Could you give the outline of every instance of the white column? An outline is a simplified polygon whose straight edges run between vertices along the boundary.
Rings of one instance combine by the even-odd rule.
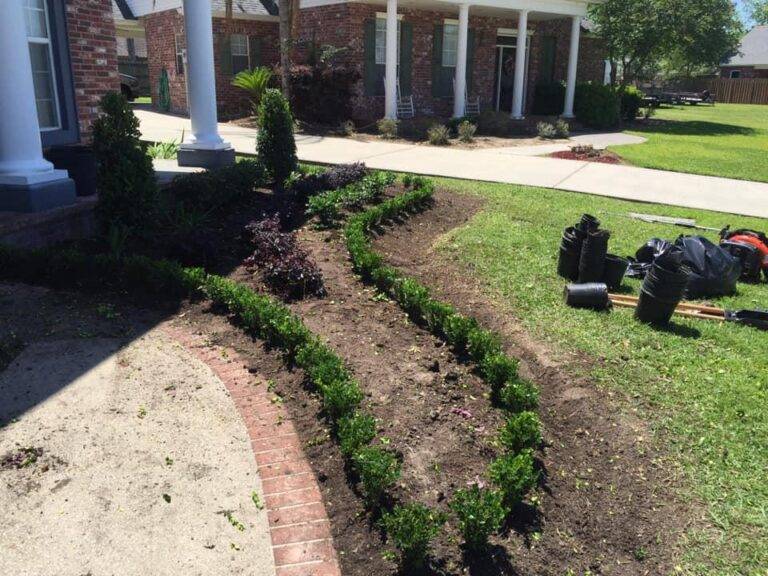
[[[468,22],[469,4],[462,4],[459,11],[458,32],[457,58],[455,70],[455,78],[454,101],[453,116],[458,118],[464,116],[466,99],[466,79],[468,47]]]
[[[523,103],[525,87],[525,69],[526,57],[527,35],[527,28],[528,10],[519,11],[515,63],[512,111],[511,115],[513,119],[523,119]]]
[[[73,186],[65,170],[55,170],[52,164],[43,158],[39,124],[37,113],[31,63],[26,31],[22,0],[6,0],[3,4],[3,14],[0,20],[0,187],[15,189],[65,181],[72,190]],[[0,209],[14,209],[8,201],[9,190],[0,190]],[[35,209],[35,206],[19,204],[19,209]]]
[[[565,101],[563,115],[564,118],[573,118],[574,114],[573,110],[576,84],[578,55],[581,20],[581,16],[574,16],[572,19],[569,58],[567,74]]]
[[[206,0],[184,0],[183,3],[187,51],[187,62],[188,102],[192,128],[192,133],[182,145],[182,149],[211,151],[231,148],[230,144],[223,141],[218,133],[217,122],[217,106],[215,81],[211,2]]]
[[[385,117],[389,119],[397,119],[397,82],[398,64],[397,60],[398,50],[397,42],[398,38],[397,0],[387,0],[387,6],[385,46]]]

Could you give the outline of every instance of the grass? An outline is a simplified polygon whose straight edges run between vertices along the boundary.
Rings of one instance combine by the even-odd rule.
[[[135,98],[132,102],[132,103],[137,104],[151,104],[152,102],[151,97],[149,96],[140,96]]]
[[[636,203],[546,189],[445,179],[438,182],[457,191],[482,196],[489,202],[465,227],[453,231],[440,241],[440,250],[462,263],[487,287],[500,306],[510,309],[531,334],[564,353],[577,352],[599,360],[587,369],[598,386],[627,393],[654,430],[654,438],[666,446],[686,477],[684,497],[703,504],[702,515],[682,541],[681,573],[694,575],[764,575],[768,556],[768,333],[737,325],[681,319],[670,330],[660,331],[634,321],[631,310],[618,309],[606,314],[567,308],[562,302],[563,280],[556,276],[557,249],[563,228],[577,220],[584,211],[596,215],[613,234],[610,251],[624,255],[631,254],[651,236],[673,239],[686,229],[631,220],[622,215],[632,211],[695,218],[701,224],[718,228],[727,224],[767,230],[768,221],[696,210]],[[768,305],[768,284],[756,285],[739,284],[738,295],[717,302],[729,308],[753,308]],[[640,282],[628,281],[634,294]]]
[[[758,181],[768,182],[768,106],[729,104],[718,104],[714,106],[681,106],[660,108],[652,119],[650,126],[634,127],[628,132],[649,138],[646,143],[633,145],[617,146],[609,148],[631,164],[651,168]]]

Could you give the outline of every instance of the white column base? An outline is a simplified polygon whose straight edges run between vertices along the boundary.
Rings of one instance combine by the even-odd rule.
[[[564,119],[574,119],[575,117],[575,115],[571,113],[562,113],[560,117]]]
[[[74,181],[70,179],[66,170],[51,170],[46,172],[28,173],[8,173],[0,175],[0,211],[27,212],[40,212],[68,205],[74,204],[76,200],[76,190]]]
[[[208,150],[213,151],[230,149],[232,148],[231,143],[220,140],[217,142],[185,142],[179,145],[179,150]]]
[[[235,150],[231,146],[227,148],[212,149],[208,148],[188,148],[180,147],[177,156],[177,162],[179,166],[192,167],[199,167],[209,169],[215,169],[233,165],[236,161],[235,156]]]

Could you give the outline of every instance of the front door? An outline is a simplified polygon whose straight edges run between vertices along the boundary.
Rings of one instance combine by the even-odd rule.
[[[495,83],[495,109],[498,111],[511,112],[514,82],[515,56],[516,48],[513,46],[497,46],[497,53]]]

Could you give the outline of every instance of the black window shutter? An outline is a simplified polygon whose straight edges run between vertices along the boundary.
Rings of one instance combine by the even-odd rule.
[[[467,57],[466,78],[466,92],[467,96],[471,95],[473,84],[475,41],[475,37],[476,35],[474,29],[469,29],[468,32]]]
[[[229,34],[222,34],[219,41],[220,51],[219,50],[221,73],[226,76],[232,75],[232,65],[231,44],[231,40]]]
[[[261,39],[257,36],[253,35],[249,37],[250,69],[254,69],[261,66]]]
[[[438,97],[442,96],[441,91],[443,71],[442,70],[442,54],[443,32],[443,25],[438,24],[434,26],[433,48],[432,71],[432,97]]]
[[[551,83],[554,79],[554,71],[556,48],[556,38],[552,36],[545,36],[542,40],[542,52],[540,69],[539,74],[539,81],[542,83]]]
[[[376,24],[375,20],[366,20],[364,24],[364,88],[365,94],[369,96],[382,95],[384,91],[383,82],[383,65],[376,65]]]
[[[413,29],[411,23],[401,22],[400,70],[399,76],[401,96],[410,96],[412,93],[412,64],[413,42]]]

